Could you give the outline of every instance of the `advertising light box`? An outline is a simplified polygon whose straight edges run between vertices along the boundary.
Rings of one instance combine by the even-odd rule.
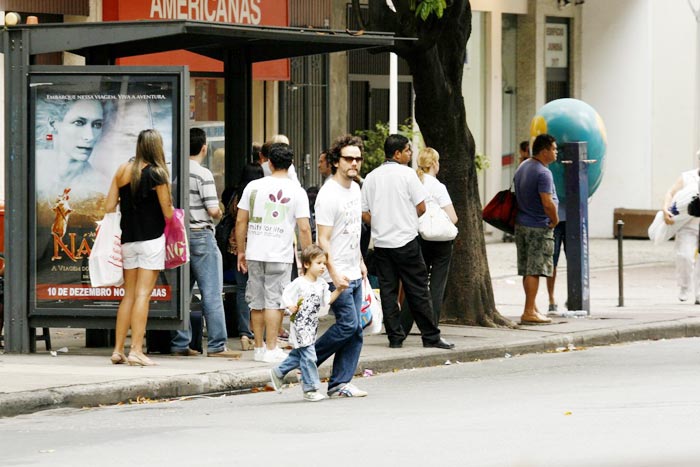
[[[119,166],[134,157],[138,133],[145,129],[157,129],[163,137],[165,155],[172,182],[174,205],[181,206],[183,197],[177,182],[183,176],[182,115],[186,71],[180,67],[159,68],[95,67],[74,67],[62,72],[35,72],[30,75],[29,104],[29,131],[30,180],[29,187],[30,229],[27,236],[30,243],[30,314],[47,316],[60,315],[93,315],[114,315],[124,291],[121,287],[90,287],[88,261],[98,224],[103,217],[106,198],[114,174]],[[182,288],[182,268],[161,272],[151,298],[150,317],[175,318],[180,316],[179,294]]]

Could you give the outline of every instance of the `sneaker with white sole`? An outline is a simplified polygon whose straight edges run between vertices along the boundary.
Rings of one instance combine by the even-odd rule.
[[[287,358],[288,354],[278,347],[273,350],[266,350],[262,358],[261,362],[272,363],[279,363],[283,361]]]
[[[325,397],[323,394],[318,391],[309,391],[304,393],[304,400],[306,401],[315,402],[323,400]]]
[[[347,383],[338,386],[329,391],[328,395],[331,399],[349,397],[364,397],[369,394],[365,391],[360,389],[351,383]]]
[[[270,377],[272,385],[276,392],[281,393],[282,391],[282,387],[284,383],[282,378],[278,377],[274,369],[270,369]]]
[[[263,359],[266,352],[266,348],[264,347],[254,347],[253,352],[253,360],[259,362],[263,362],[264,360]]]

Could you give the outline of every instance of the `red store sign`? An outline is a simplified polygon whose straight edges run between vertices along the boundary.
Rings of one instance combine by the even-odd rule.
[[[189,20],[269,26],[289,26],[287,0],[103,0],[103,21],[162,20]],[[188,65],[193,72],[223,72],[223,63],[204,56],[181,50],[176,51],[122,58],[117,61],[118,65],[142,65],[146,66],[169,65]],[[289,60],[284,59],[253,64],[253,77],[257,80],[289,80]]]

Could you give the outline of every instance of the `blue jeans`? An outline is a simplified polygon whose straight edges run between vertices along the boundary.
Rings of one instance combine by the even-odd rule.
[[[189,244],[190,248],[190,291],[196,281],[200,290],[202,299],[202,312],[206,323],[208,339],[207,348],[208,353],[215,353],[223,351],[226,345],[227,335],[222,295],[223,285],[223,268],[222,257],[215,241],[214,232],[210,230],[193,230],[190,234]],[[191,327],[185,330],[179,330],[171,342],[171,352],[185,351],[189,346],[192,335]]]
[[[334,354],[333,366],[328,385],[329,390],[351,381],[355,373],[358,363],[363,343],[363,332],[360,322],[360,313],[362,302],[362,279],[351,280],[348,288],[344,290],[331,306],[336,321],[315,343],[318,367]],[[331,291],[335,290],[333,283],[329,284]]]
[[[235,271],[236,291],[236,309],[238,320],[238,330],[239,336],[246,336],[252,339],[253,335],[250,329],[250,309],[246,301],[245,297],[248,275],[241,272],[236,269]]]
[[[302,386],[303,392],[316,391],[320,389],[320,380],[316,363],[316,352],[314,346],[309,346],[293,349],[285,360],[279,365],[272,370],[278,377],[283,378],[291,371],[298,368],[301,370],[302,378]]]

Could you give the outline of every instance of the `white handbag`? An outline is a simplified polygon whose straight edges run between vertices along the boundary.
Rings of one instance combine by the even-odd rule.
[[[458,229],[452,222],[446,212],[435,203],[431,202],[427,204],[425,213],[419,219],[419,225],[418,230],[420,235],[424,240],[431,241],[447,241],[452,240],[458,235]]]

